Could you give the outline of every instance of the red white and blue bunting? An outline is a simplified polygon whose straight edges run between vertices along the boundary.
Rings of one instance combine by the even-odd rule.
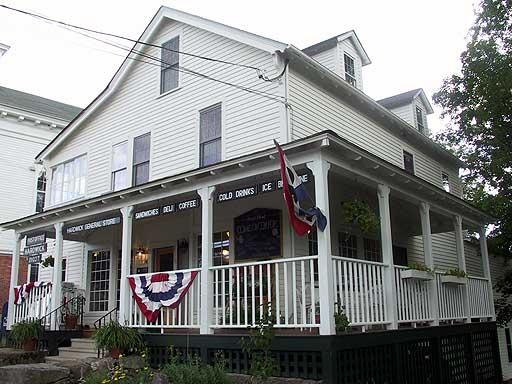
[[[139,275],[128,278],[136,301],[140,309],[149,322],[153,323],[157,320],[161,306],[169,307],[173,309],[177,308],[191,286],[198,272],[194,271],[191,272],[167,272],[152,274]]]
[[[42,282],[35,282],[25,283],[25,284],[14,287],[15,295],[14,302],[16,305],[20,305],[24,303],[26,301],[29,294],[32,289],[35,288],[43,287],[47,286],[51,286],[53,284],[50,282],[44,282],[40,281]]]

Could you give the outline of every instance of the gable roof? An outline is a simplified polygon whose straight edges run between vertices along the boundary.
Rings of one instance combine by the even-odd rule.
[[[165,6],[161,6],[141,35],[137,40],[141,42],[148,42],[152,37],[163,20],[168,19],[178,21],[240,42],[271,53],[278,51],[284,51],[288,45],[283,43],[210,20]],[[36,156],[36,160],[40,160],[46,156],[63,142],[80,124],[84,120],[94,112],[102,102],[110,96],[117,87],[133,64],[135,60],[129,60],[130,51],[104,90],[79,114]],[[143,49],[143,45],[139,43],[135,43],[132,49],[137,50]]]
[[[303,49],[302,51],[309,56],[313,56],[317,54],[332,48],[336,47],[338,43],[346,39],[351,39],[351,40],[355,47],[362,60],[362,65],[364,66],[372,63],[354,30],[350,30],[341,34],[320,42],[308,47]]]
[[[406,92],[388,97],[377,101],[381,105],[389,109],[391,109],[407,104],[411,103],[416,97],[420,97],[427,110],[427,114],[432,114],[433,110],[431,105],[423,89],[420,88],[412,90]]]
[[[0,108],[3,106],[48,117],[68,121],[72,120],[81,110],[81,108],[31,94],[8,88],[0,86]]]

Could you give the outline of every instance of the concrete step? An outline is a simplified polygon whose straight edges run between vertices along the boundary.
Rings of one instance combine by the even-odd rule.
[[[95,349],[95,345],[94,340],[90,339],[84,339],[71,339],[72,347],[75,347],[84,349],[88,348],[93,349]]]
[[[64,348],[59,348],[59,357],[71,359],[69,358],[80,358],[93,357],[97,357],[97,351],[94,349],[88,348],[66,347],[62,347]]]
[[[76,361],[76,359],[74,358],[67,358],[59,356],[46,356],[45,359],[46,362],[50,364],[57,364],[63,362],[72,361]]]

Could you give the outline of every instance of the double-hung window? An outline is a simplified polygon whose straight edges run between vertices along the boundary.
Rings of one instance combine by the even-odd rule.
[[[510,330],[509,328],[505,328],[506,346],[508,357],[508,361],[511,362],[512,362],[512,343],[511,339]]]
[[[128,178],[127,167],[127,162],[128,142],[123,142],[118,144],[117,144],[112,147],[112,170],[111,187],[113,191],[117,191],[127,187]]]
[[[46,173],[42,172],[39,176],[37,180],[36,193],[36,212],[40,213],[43,212],[45,203],[46,187]]]
[[[348,55],[344,53],[344,60],[345,76],[345,80],[350,84],[353,86],[356,86],[355,65],[354,59]]]
[[[200,112],[200,165],[201,167],[220,162],[222,158],[222,148],[221,144],[222,126],[222,108],[220,103],[205,109]]]
[[[150,147],[151,137],[150,133],[149,133],[139,136],[134,139],[133,150],[133,185],[140,185],[145,183],[149,181],[150,153]]]
[[[413,154],[410,153],[404,150],[403,153],[403,157],[404,167],[405,171],[410,172],[408,173],[414,174],[414,159]]]
[[[160,93],[162,94],[179,87],[179,36],[177,36],[161,45],[161,86]]]
[[[51,197],[51,205],[62,203],[85,195],[85,191],[87,167],[87,159],[85,154],[70,161],[58,165],[52,168]]]
[[[416,107],[416,113],[417,127],[420,133],[425,134],[425,129],[424,122],[423,113],[422,109],[417,106]]]
[[[446,192],[450,192],[450,182],[448,173],[442,172],[442,182],[443,188]]]
[[[39,264],[29,264],[29,282],[36,282],[38,281],[39,273]]]

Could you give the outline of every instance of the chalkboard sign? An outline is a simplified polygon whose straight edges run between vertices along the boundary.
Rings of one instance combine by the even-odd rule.
[[[265,259],[281,256],[281,211],[276,209],[270,209],[256,208],[239,216],[234,219],[235,241],[235,257],[236,261],[252,259]]]

